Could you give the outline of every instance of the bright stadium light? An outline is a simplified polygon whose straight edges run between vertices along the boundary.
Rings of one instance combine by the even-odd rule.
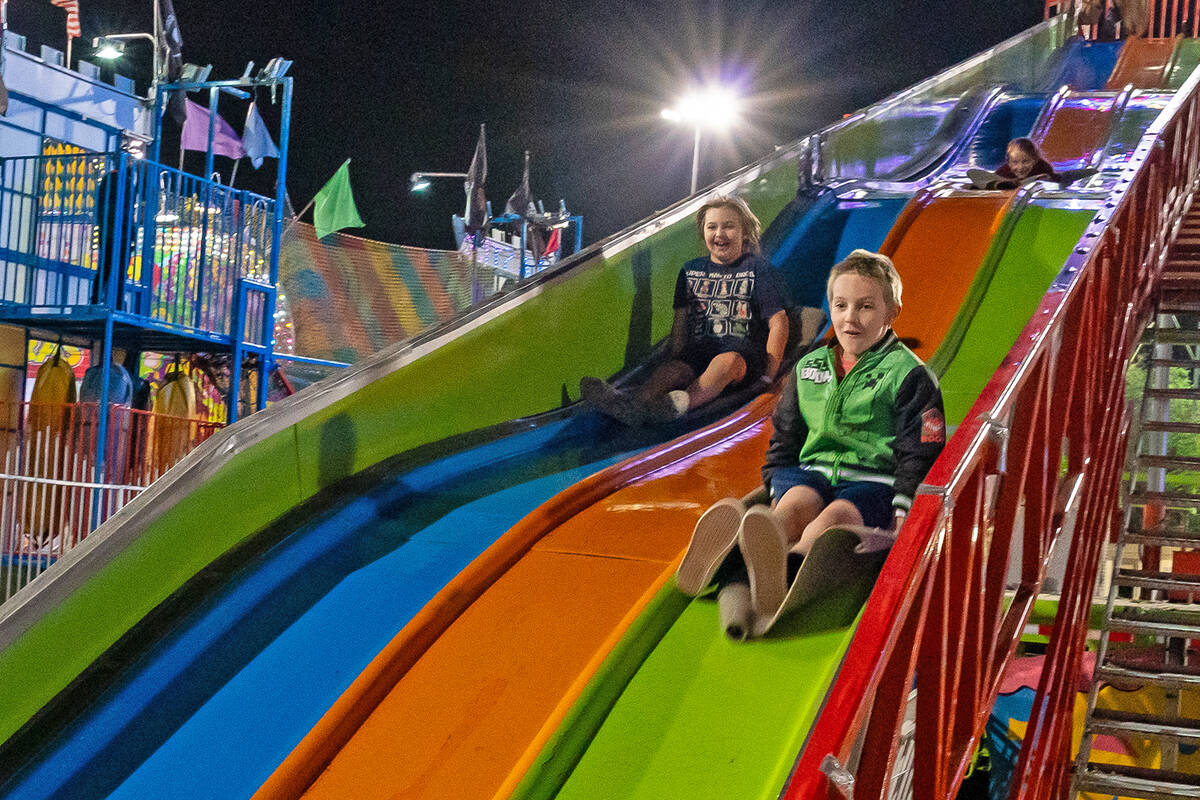
[[[468,177],[467,173],[453,172],[431,172],[419,171],[411,174],[410,179],[410,191],[415,193],[424,191],[430,187],[432,178],[458,178],[465,179]]]
[[[663,109],[661,113],[662,118],[673,123],[689,125],[694,129],[692,170],[690,189],[690,194],[695,194],[698,182],[699,154],[701,131],[706,128],[712,130],[727,129],[737,121],[739,112],[738,96],[730,89],[718,86],[705,88],[686,95],[673,107]]]

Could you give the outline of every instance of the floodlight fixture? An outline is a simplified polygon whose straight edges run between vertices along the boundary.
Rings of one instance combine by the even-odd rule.
[[[466,179],[469,174],[458,172],[431,172],[419,171],[411,174],[410,179],[410,191],[415,193],[424,191],[430,187],[432,178],[457,178]]]
[[[201,66],[191,63],[185,63],[182,68],[180,75],[179,82],[184,83],[204,83],[208,78],[213,68],[211,64]]]
[[[676,106],[662,109],[661,114],[662,118],[673,123],[690,125],[693,129],[693,154],[690,193],[695,194],[698,182],[699,156],[701,133],[704,129],[716,130],[728,128],[737,121],[739,110],[738,97],[732,89],[720,86],[710,86],[691,92],[680,99]]]
[[[123,56],[125,47],[124,42],[114,40],[108,37],[98,37],[93,39],[94,57],[103,60],[114,60]]]
[[[688,124],[693,126],[714,129],[727,128],[737,120],[739,112],[739,101],[735,92],[727,87],[711,86],[690,93],[681,98],[675,107],[663,109],[661,116],[668,121]]]
[[[270,81],[277,80],[285,76],[292,65],[293,61],[279,57],[275,57],[268,62],[259,72],[258,79],[264,81]]]
[[[146,39],[153,45],[152,86],[159,81],[161,74],[161,54],[156,37],[148,32],[130,33],[106,34],[93,39],[92,44],[95,51],[94,56],[99,59],[112,61],[121,57],[124,53],[126,42],[137,39]]]

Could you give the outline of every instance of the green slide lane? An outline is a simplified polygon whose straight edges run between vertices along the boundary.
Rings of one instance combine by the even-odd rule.
[[[784,783],[853,634],[858,611],[871,590],[871,580],[848,584],[782,622],[768,639],[735,644],[719,633],[717,603],[707,598],[693,601],[644,663],[558,795],[561,800],[604,798],[774,798]]]
[[[1076,201],[1036,201],[1025,209],[987,282],[986,291],[947,369],[941,373],[941,385],[947,420],[952,424],[960,422],[1021,331],[1095,213],[1095,208],[1079,208]]]
[[[1168,73],[1165,88],[1172,90],[1178,90],[1187,78],[1200,62],[1200,39],[1189,38],[1181,40],[1173,55],[1173,60]]]
[[[858,612],[871,587],[871,580],[846,586],[791,617],[760,642],[732,643],[719,632],[716,603],[707,597],[691,602],[647,656],[555,796],[545,775],[522,786],[516,797],[602,798],[775,798],[783,785],[853,636]],[[962,334],[942,381],[949,424],[958,423],[1039,302],[1096,209],[1081,201],[1033,200],[1012,224],[1001,225],[999,236],[1011,231],[1006,243],[996,243],[976,277],[972,292],[980,299],[963,307],[969,318],[954,322]],[[586,744],[564,741],[561,748],[568,751]],[[574,737],[583,739],[591,729],[584,724]],[[621,659],[629,660],[631,653],[619,649]]]

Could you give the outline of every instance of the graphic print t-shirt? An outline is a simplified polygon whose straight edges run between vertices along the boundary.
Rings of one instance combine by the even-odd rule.
[[[746,254],[730,265],[718,265],[705,256],[688,262],[680,270],[675,289],[674,308],[687,308],[687,341],[692,344],[744,352],[760,352],[765,350],[768,333],[767,320],[784,307],[781,288],[770,264],[758,255]]]

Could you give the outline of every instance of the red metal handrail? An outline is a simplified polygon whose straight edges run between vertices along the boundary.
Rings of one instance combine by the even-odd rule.
[[[1069,750],[1075,680],[1083,653],[1100,551],[1116,532],[1119,478],[1126,448],[1124,370],[1151,309],[1151,298],[1166,247],[1195,190],[1200,159],[1200,79],[1194,74],[1139,144],[1117,190],[1089,228],[1030,321],[935,464],[870,598],[840,671],[783,795],[788,800],[837,796],[819,766],[829,754],[845,765],[857,755],[855,798],[883,798],[911,688],[916,687],[914,798],[950,798],[960,783],[993,704],[1003,669],[1015,650],[1042,580],[1048,552],[1067,518],[1065,500],[1070,487],[1080,486],[1069,565],[1017,771],[1013,798],[1064,797],[1069,783]],[[1021,535],[1021,579],[1013,601],[1005,605],[1004,584],[1015,537]]]

